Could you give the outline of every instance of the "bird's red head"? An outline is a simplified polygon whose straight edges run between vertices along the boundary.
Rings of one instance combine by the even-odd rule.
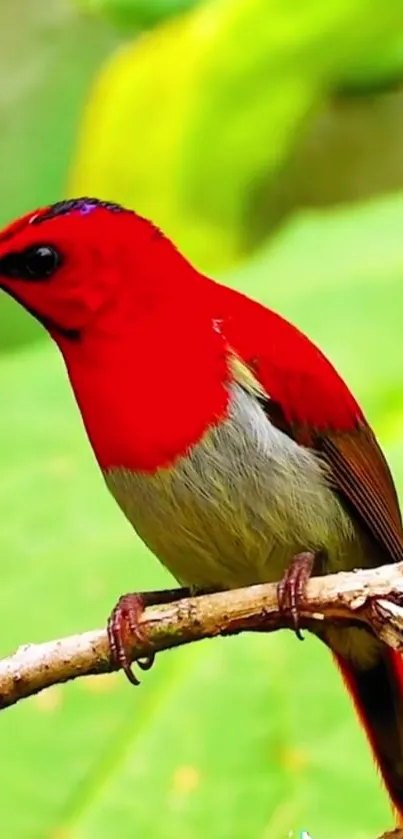
[[[10,225],[0,235],[0,286],[27,309],[44,325],[59,344],[79,338],[97,319],[98,312],[108,307],[108,302],[118,297],[122,306],[127,304],[129,293],[131,305],[148,305],[152,294],[158,294],[158,283],[150,282],[150,272],[153,268],[149,255],[154,252],[161,261],[160,250],[169,247],[175,255],[173,247],[150,222],[118,205],[89,198],[82,198],[61,202],[29,214]],[[107,321],[103,316],[102,321],[105,328]]]
[[[223,384],[228,374],[223,336],[216,330],[209,292],[210,281],[198,273],[154,225],[136,214],[117,205],[90,198],[82,198],[58,203],[25,216],[0,232],[0,287],[20,303],[43,324],[62,351],[69,375],[88,433],[98,458],[103,466],[130,464],[147,468],[171,459],[200,435],[212,417],[225,411],[228,396]],[[181,420],[190,412],[191,416],[186,423]]]

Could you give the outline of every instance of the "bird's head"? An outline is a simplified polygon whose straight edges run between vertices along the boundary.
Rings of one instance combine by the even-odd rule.
[[[45,326],[55,340],[60,344],[79,340],[99,319],[99,312],[108,312],[108,307],[118,299],[121,307],[142,309],[152,306],[161,294],[161,277],[170,274],[171,284],[178,272],[169,270],[170,261],[180,257],[172,245],[155,226],[133,212],[114,204],[90,198],[81,198],[64,201],[28,214],[10,225],[0,233],[0,287],[20,303]],[[161,269],[162,265],[168,269],[164,273]]]
[[[116,465],[145,469],[168,463],[200,437],[215,417],[225,414],[228,397],[226,384],[228,373],[224,339],[216,324],[209,280],[194,269],[157,227],[132,211],[96,199],[83,198],[62,202],[26,215],[0,232],[0,288],[14,298],[46,328],[61,350],[88,434],[99,462],[104,469]]]

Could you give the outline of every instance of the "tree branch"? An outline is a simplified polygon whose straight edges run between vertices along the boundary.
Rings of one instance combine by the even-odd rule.
[[[184,599],[170,604],[150,607],[145,610],[141,623],[146,642],[137,642],[132,650],[133,660],[161,650],[220,635],[231,635],[248,630],[272,631],[290,627],[289,620],[279,612],[275,583]],[[365,571],[361,570],[313,579],[309,582],[301,620],[302,627],[314,629],[318,622],[326,621],[347,623],[353,620],[367,625],[388,645],[398,650],[403,650],[403,563]],[[96,630],[48,642],[20,647],[14,654],[0,662],[0,708],[5,708],[56,683],[62,683],[81,676],[111,672],[114,668],[110,659],[106,630]]]

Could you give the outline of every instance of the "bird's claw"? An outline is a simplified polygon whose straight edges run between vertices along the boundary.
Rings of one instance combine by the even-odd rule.
[[[298,638],[303,641],[303,636],[300,627],[300,612],[303,604],[306,587],[312,574],[315,558],[315,554],[311,552],[303,552],[294,556],[282,579],[278,584],[277,589],[279,608],[281,612],[291,617],[293,627]]]
[[[109,618],[107,628],[112,662],[117,668],[122,669],[131,684],[136,686],[141,683],[133,671],[132,664],[131,649],[136,641],[143,643],[148,641],[147,635],[141,624],[141,617],[148,603],[146,598],[141,593],[125,594],[117,602]],[[154,655],[136,659],[136,663],[143,670],[150,669],[154,661]]]
[[[131,651],[136,642],[146,645],[149,641],[146,630],[141,621],[145,609],[150,606],[160,605],[175,602],[190,595],[190,590],[186,588],[126,594],[120,597],[108,620],[107,629],[112,663],[118,669],[122,669],[131,684],[138,686],[140,681],[133,671],[133,661]],[[154,663],[155,653],[148,656],[136,659],[135,663],[144,671],[149,670]]]

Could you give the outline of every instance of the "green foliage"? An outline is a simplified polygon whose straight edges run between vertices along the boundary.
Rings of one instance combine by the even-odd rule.
[[[153,218],[175,239],[181,242],[192,259],[202,268],[216,270],[246,255],[256,244],[253,232],[253,209],[257,194],[266,189],[287,160],[308,117],[325,95],[372,55],[386,51],[403,28],[403,7],[400,0],[332,0],[331,4],[316,0],[211,0],[196,7],[191,14],[171,21],[119,52],[106,67],[93,90],[84,121],[70,189],[72,194],[92,192],[118,200]]]
[[[133,835],[161,839],[283,839],[305,827],[315,839],[371,839],[393,821],[367,747],[337,673],[326,650],[312,638],[302,644],[287,634],[211,641],[162,655],[135,691],[119,676],[90,678],[53,689],[0,715],[0,738],[2,743],[0,821],[5,835],[18,839],[132,839]],[[138,540],[105,489],[89,449],[61,362],[52,346],[43,346],[5,358],[0,364],[2,465],[0,486],[2,569],[0,604],[2,617],[1,654],[26,641],[37,641],[103,624],[115,598],[124,591],[164,586],[169,578]],[[403,198],[322,217],[306,217],[288,227],[274,245],[228,277],[228,281],[278,308],[320,342],[356,390],[376,428],[403,487],[402,414],[401,372],[402,250]]]
[[[81,11],[103,17],[124,28],[131,30],[139,28],[152,26],[161,20],[182,12],[194,5],[197,0],[151,0],[116,0],[74,0]]]

